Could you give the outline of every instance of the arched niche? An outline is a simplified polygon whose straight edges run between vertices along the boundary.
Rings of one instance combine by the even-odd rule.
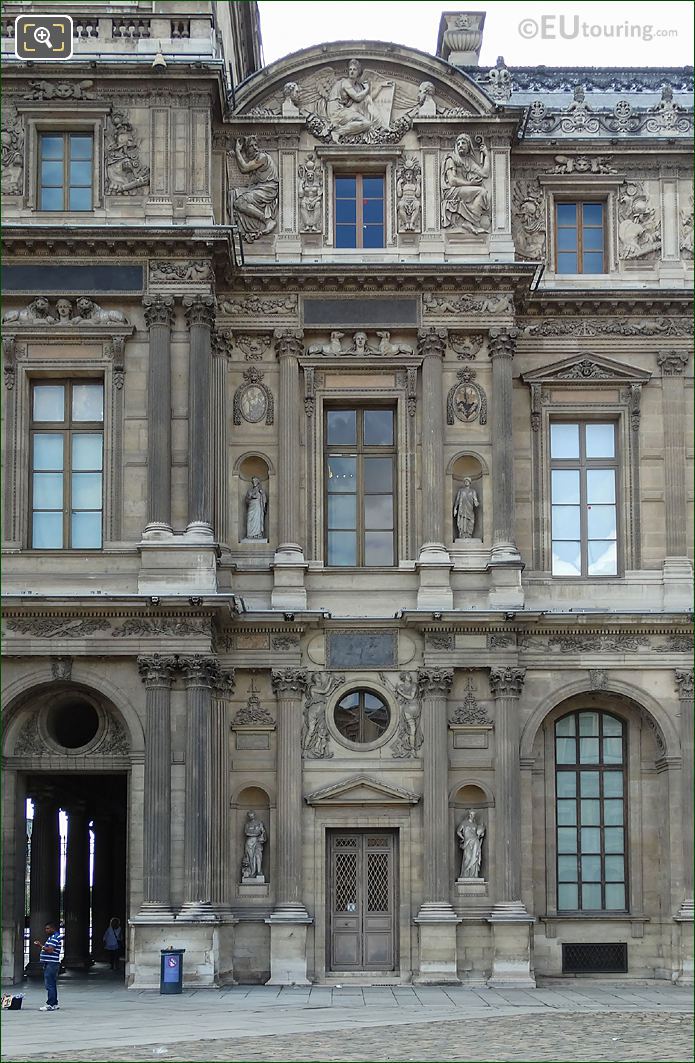
[[[447,480],[450,485],[450,499],[449,510],[451,517],[451,534],[453,541],[463,542],[468,541],[484,542],[489,540],[489,534],[485,524],[485,497],[487,493],[487,468],[482,460],[476,455],[469,452],[457,454],[449,463]],[[461,496],[459,512],[455,513],[460,491],[465,490],[467,478],[470,482],[470,490],[475,494],[468,497]]]
[[[257,820],[263,823],[266,833],[266,841],[263,849],[262,872],[267,883],[270,878],[270,802],[268,793],[262,787],[248,786],[240,791],[234,804],[233,827],[234,832],[232,850],[234,862],[234,872],[236,880],[240,884],[242,877],[242,864],[246,839],[245,828],[249,811],[254,811]]]
[[[454,879],[461,879],[463,853],[457,834],[458,829],[467,817],[470,809],[474,812],[477,825],[483,828],[485,832],[482,841],[482,858],[479,877],[489,881],[489,857],[492,841],[492,819],[494,802],[490,790],[483,784],[477,781],[468,780],[453,791],[450,801],[451,833],[453,845],[453,859]]]
[[[238,542],[245,544],[267,544],[270,539],[271,501],[271,465],[268,459],[258,454],[246,454],[237,461],[234,469],[236,485],[235,497],[237,505],[236,525]]]

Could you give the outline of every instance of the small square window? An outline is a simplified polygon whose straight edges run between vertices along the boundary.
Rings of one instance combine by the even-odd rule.
[[[600,274],[606,272],[606,203],[601,201],[579,201],[575,202],[555,201],[555,236],[556,270],[557,274]]]
[[[336,174],[334,184],[335,244],[336,248],[383,248],[385,244],[385,179],[383,174],[356,174],[350,175]]]
[[[64,132],[59,134],[47,133],[39,134],[38,193],[38,206],[40,210],[81,212],[93,210],[94,137],[90,134]]]

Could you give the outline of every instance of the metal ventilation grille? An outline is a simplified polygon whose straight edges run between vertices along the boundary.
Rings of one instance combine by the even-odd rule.
[[[564,943],[562,947],[562,973],[593,973],[597,974],[610,973],[628,973],[627,943]]]

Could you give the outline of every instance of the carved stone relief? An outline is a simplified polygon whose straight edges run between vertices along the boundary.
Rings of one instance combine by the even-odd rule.
[[[509,294],[484,293],[479,296],[466,295],[458,297],[454,295],[447,296],[430,293],[423,293],[423,312],[427,315],[442,315],[453,314],[457,315],[472,314],[508,314],[513,312],[513,297]]]
[[[487,424],[487,400],[485,392],[481,386],[475,382],[476,372],[467,366],[457,372],[458,383],[449,390],[447,397],[447,425],[453,425],[457,419],[465,423],[470,423],[478,421],[482,425]]]
[[[298,167],[298,191],[300,231],[307,233],[322,233],[323,179],[322,169],[318,158],[311,152]]]
[[[606,670],[600,669],[589,669],[589,682],[592,690],[606,690],[608,679],[608,674]]]
[[[346,334],[335,329],[330,334],[330,338],[327,342],[312,344],[307,349],[307,355],[318,355],[338,357],[343,356],[380,356],[413,355],[413,349],[411,345],[392,342],[388,331],[378,331],[376,335],[378,343],[369,343],[368,334],[362,330],[353,334],[351,343],[347,339],[347,345],[342,344]]]
[[[65,656],[67,657],[55,657],[51,658],[51,670],[53,678],[58,681],[69,681],[72,673],[73,657]]]
[[[651,261],[656,258],[661,248],[661,226],[655,209],[650,206],[649,197],[642,183],[634,181],[625,183],[621,188],[618,197],[618,230],[619,254],[622,259],[638,259]]]
[[[149,262],[149,277],[151,282],[162,283],[197,282],[208,282],[215,280],[212,265],[209,260],[202,259],[200,260],[155,260]]]
[[[305,757],[309,759],[332,759],[333,755],[329,748],[329,736],[326,720],[326,713],[328,698],[335,689],[345,682],[345,675],[327,672],[311,673],[308,678],[309,686],[304,708],[304,725],[302,733],[302,749]]]
[[[242,352],[246,361],[260,361],[272,342],[272,335],[268,333],[260,334],[244,334],[234,333],[233,338],[235,344]]]
[[[264,297],[252,295],[222,301],[219,308],[222,312],[231,316],[239,316],[252,317],[270,315],[286,316],[297,314],[297,296],[291,295],[280,297]]]
[[[244,241],[252,242],[274,231],[277,224],[279,189],[279,182],[277,166],[269,153],[260,148],[254,135],[235,140],[234,157],[240,174],[249,178],[245,187],[231,189],[230,212],[239,228]]]
[[[36,101],[51,100],[96,100],[96,94],[90,91],[94,84],[93,80],[85,80],[65,82],[58,82],[43,80],[29,81],[29,91],[23,95],[23,99]]]
[[[608,335],[637,336],[688,336],[693,334],[693,321],[690,317],[677,318],[631,319],[599,318],[580,318],[573,319],[552,319],[524,326],[523,331],[525,335],[540,336],[591,336]]]
[[[378,144],[398,142],[412,125],[413,114],[421,106],[399,83],[385,78],[376,71],[364,68],[360,60],[353,58],[342,76],[329,67],[320,70],[311,83],[301,87],[301,102],[307,113],[306,126],[316,139],[328,143],[367,143]],[[393,113],[396,108],[402,111],[400,117],[395,117]]]
[[[51,325],[55,324],[76,325],[127,325],[128,321],[121,311],[103,308],[89,298],[78,298],[74,312],[71,300],[64,298],[57,299],[54,311],[45,297],[38,297],[24,308],[10,310],[3,316],[3,324]]]
[[[274,400],[272,392],[263,382],[263,373],[255,367],[251,367],[243,373],[244,382],[235,392],[233,402],[233,423],[240,426],[243,420],[249,423],[259,423],[264,420],[267,426],[274,423]]]
[[[107,120],[104,151],[105,185],[105,194],[116,195],[136,194],[137,190],[149,185],[149,167],[145,165],[141,158],[139,142],[133,126],[126,112],[113,111]]]
[[[481,334],[470,335],[460,334],[453,332],[449,334],[449,344],[451,348],[456,354],[458,360],[474,360],[483,348],[484,338]]]
[[[247,701],[245,705],[239,708],[233,719],[232,726],[233,728],[258,724],[265,726],[274,726],[275,722],[271,713],[262,705],[253,681],[252,681]]]
[[[2,195],[17,195],[22,193],[23,187],[24,153],[24,123],[12,106],[3,107],[0,140],[1,149],[0,154],[1,181]]]
[[[490,173],[489,157],[482,138],[478,135],[474,140],[467,134],[461,134],[457,137],[453,150],[445,156],[441,171],[441,229],[459,230],[477,235],[488,234],[491,225],[490,196],[486,186]]]
[[[596,155],[592,156],[582,155],[556,155],[554,159],[556,166],[548,172],[555,174],[614,174],[619,171],[610,166],[610,157]]]
[[[510,72],[507,68],[503,56],[498,56],[495,67],[491,69],[488,74],[488,90],[493,99],[500,101],[508,101],[512,93],[512,76]]]
[[[680,210],[680,249],[684,259],[693,260],[693,238],[694,216],[694,198],[691,192],[688,207]]]
[[[391,755],[397,759],[416,758],[424,740],[421,728],[422,705],[418,683],[418,674],[414,672],[402,672],[395,684],[384,673],[380,673],[380,680],[393,691],[399,708],[399,717],[398,726],[391,745]]]
[[[421,213],[422,177],[421,164],[415,156],[407,156],[397,165],[396,172],[397,224],[399,232],[419,232],[421,228]]]
[[[546,243],[546,223],[543,191],[537,181],[518,181],[513,185],[512,198],[512,233],[516,254],[519,259],[533,261],[543,261],[545,257]]]

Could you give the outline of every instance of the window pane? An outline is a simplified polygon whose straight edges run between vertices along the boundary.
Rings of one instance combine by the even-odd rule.
[[[91,159],[92,155],[92,136],[70,135],[70,155],[71,159]]]
[[[573,800],[559,800],[557,803],[557,821],[558,825],[563,825],[576,826],[577,822],[576,813],[576,802]]]
[[[608,540],[617,538],[616,515],[616,508],[612,505],[588,505],[587,520],[588,538],[593,539],[604,539]]]
[[[336,248],[356,248],[357,242],[356,227],[347,225],[336,225]]]
[[[575,424],[566,424],[554,423],[550,425],[551,443],[551,457],[562,459],[579,457],[579,426]],[[579,501],[578,492],[578,478],[577,480],[577,497],[570,499],[561,499],[561,501]]]
[[[70,187],[69,192],[68,209],[72,211],[84,211],[91,210],[92,205],[91,194],[91,188],[82,188]]]
[[[331,529],[356,529],[356,495],[345,495],[335,494],[328,496],[328,527]]]
[[[604,801],[604,820],[607,825],[619,825],[623,823],[623,801],[616,799],[609,799]]]
[[[371,495],[364,498],[364,529],[393,529],[393,495]]]
[[[327,440],[330,445],[356,445],[356,410],[330,410],[327,414]]]
[[[625,888],[624,884],[608,883],[605,886],[606,910],[626,910]]]
[[[37,549],[63,549],[63,514],[54,512],[33,513],[32,522],[32,548]]]
[[[102,501],[102,480],[101,473],[77,473],[72,475],[72,505],[75,510],[88,509],[101,509]]]
[[[577,260],[577,255],[568,253],[559,253],[558,256],[557,271],[562,274],[577,273],[578,271]]]
[[[364,200],[363,207],[363,221],[367,224],[374,224],[383,225],[383,200],[379,199]]]
[[[605,876],[606,880],[616,882],[623,882],[625,878],[625,865],[624,856],[620,855],[607,855],[605,858]]]
[[[336,222],[339,224],[356,224],[356,201],[353,199],[337,199],[335,204],[336,214]]]
[[[576,720],[574,715],[569,715],[557,720],[555,728],[557,736],[572,736],[576,734]]]
[[[590,712],[582,712],[579,716],[579,735],[583,737],[595,737],[599,735],[598,713]]]
[[[561,910],[568,910],[575,911],[578,907],[578,889],[577,885],[567,884],[565,883],[558,886],[558,908]]]
[[[63,159],[63,136],[41,135],[41,153],[42,159]]]
[[[603,253],[591,252],[585,252],[583,255],[583,268],[581,272],[591,274],[598,274],[604,272],[604,268]]]
[[[392,446],[394,441],[393,428],[393,410],[364,410],[364,445],[379,445]]]
[[[580,738],[579,745],[579,758],[582,763],[599,763],[599,740],[596,738]]]
[[[605,541],[597,540],[588,542],[588,575],[615,575],[617,571],[617,549],[615,541]]]
[[[624,853],[624,829],[621,827],[607,827],[604,831],[604,845],[606,853]]]
[[[563,771],[557,773],[556,791],[559,798],[563,797],[567,798],[576,796],[576,774],[572,771]]]
[[[558,882],[576,882],[578,879],[578,872],[576,856],[560,856],[558,859]]]
[[[581,553],[579,541],[552,541],[552,575],[557,576],[579,576],[581,572]]]
[[[63,161],[44,161],[41,165],[41,182],[42,186],[62,187],[64,174]]]
[[[72,392],[72,418],[77,421],[91,421],[96,422],[103,421],[103,384],[74,384]]]
[[[63,436],[57,434],[41,433],[34,436],[34,460],[33,465],[35,470],[63,470]]]
[[[362,186],[363,196],[366,198],[379,197],[383,198],[384,194],[384,179],[382,175],[376,176],[363,177]]]
[[[72,549],[97,549],[101,547],[101,513],[79,512],[72,514],[71,529]]]
[[[582,878],[584,882],[601,882],[601,858],[598,856],[582,856],[581,862]]]
[[[615,495],[615,469],[589,469],[587,473],[587,504],[614,504],[616,500]]]
[[[63,473],[35,473],[33,477],[33,508],[38,509],[63,509]]]
[[[76,433],[72,438],[72,466],[74,470],[80,471],[84,470],[95,471],[101,470],[103,453],[103,436],[99,433]]]
[[[582,853],[600,853],[601,850],[600,839],[601,832],[599,827],[583,827],[580,832],[581,836],[581,849]]]
[[[603,222],[603,204],[599,203],[583,203],[583,221],[584,225],[593,225],[602,226]]]
[[[374,493],[391,492],[392,486],[393,462],[391,458],[369,458],[364,459],[364,483],[365,491]]]
[[[604,797],[623,797],[623,772],[609,771],[604,773]]]
[[[369,225],[363,226],[363,239],[362,243],[364,248],[380,248],[384,246],[383,226]]]
[[[600,825],[600,800],[586,799],[588,800],[581,800],[581,823],[585,826]]]
[[[63,190],[58,188],[42,188],[40,198],[40,209],[47,211],[61,211],[64,209]]]
[[[583,245],[585,252],[590,251],[594,251],[603,252],[603,228],[585,228],[583,232]],[[586,261],[586,253],[585,258]]]
[[[557,245],[559,251],[576,251],[577,247],[577,230],[574,228],[558,228],[557,235]]]
[[[393,565],[394,556],[393,551],[393,532],[369,531],[365,533],[365,566],[377,566],[381,565],[388,566]]]
[[[580,500],[580,483],[578,470],[553,470],[551,475],[552,495],[552,500],[553,504],[579,504]]]
[[[336,566],[355,566],[357,561],[356,533],[345,531],[329,531],[328,536],[328,564]]]
[[[603,762],[609,764],[618,764],[622,763],[623,755],[623,747],[621,738],[609,738],[603,738]]]
[[[580,777],[580,793],[583,798],[599,798],[599,772],[592,772],[582,771]]]
[[[558,764],[574,764],[576,761],[576,740],[573,738],[558,738],[556,742],[556,759]]]
[[[577,205],[574,203],[557,203],[556,206],[558,225],[576,225],[577,219]]]
[[[560,506],[554,505],[552,508],[552,533],[553,537],[561,540],[578,540],[580,536],[580,510],[579,506]]]
[[[621,721],[615,717],[607,714],[603,714],[602,721],[603,735],[623,736],[623,726]]]
[[[91,187],[92,181],[92,167],[91,162],[85,161],[75,161],[70,163],[69,172],[69,181],[71,185]]]
[[[353,176],[336,176],[335,183],[336,197],[355,197],[356,193],[356,178]]]
[[[328,459],[328,469],[327,476],[329,493],[350,492],[354,493],[356,489],[356,457],[343,457],[331,455]]]
[[[588,885],[582,885],[582,910],[601,910],[601,888],[600,884],[590,884]]]
[[[558,839],[558,853],[577,853],[577,829],[570,827],[559,827],[557,831]]]
[[[64,396],[65,390],[62,385],[36,385],[33,389],[33,420],[42,422],[49,421],[64,422]]]

